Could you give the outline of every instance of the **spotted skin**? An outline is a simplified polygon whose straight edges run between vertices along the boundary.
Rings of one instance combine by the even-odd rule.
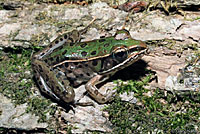
[[[42,92],[46,93],[56,100],[61,101],[68,103],[74,102],[75,94],[73,89],[81,84],[86,83],[85,87],[90,96],[94,99],[99,103],[105,103],[112,99],[112,98],[115,93],[113,89],[110,93],[105,95],[101,94],[99,90],[96,85],[104,81],[110,77],[119,70],[132,64],[139,59],[146,53],[147,49],[146,45],[141,41],[136,40],[132,39],[128,31],[124,30],[120,30],[113,36],[85,42],[80,42],[81,37],[80,36],[81,34],[77,31],[73,31],[69,33],[64,34],[60,36],[52,42],[43,50],[33,55],[32,60],[32,66],[36,80]]]

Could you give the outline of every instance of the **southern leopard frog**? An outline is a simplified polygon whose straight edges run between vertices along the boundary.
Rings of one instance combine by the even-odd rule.
[[[130,65],[136,61],[140,58],[145,54],[147,50],[147,46],[141,41],[132,39],[128,31],[126,30],[118,30],[114,36],[108,37],[103,38],[85,42],[80,42],[80,33],[75,30],[73,31],[62,35],[57,38],[48,46],[43,50],[33,55],[32,60],[32,66],[36,80],[42,92],[44,92],[52,97],[58,101],[63,101],[67,103],[74,103],[75,94],[73,88],[85,82],[87,82],[85,87],[90,96],[95,99],[99,103],[105,103],[112,98],[114,93],[110,91],[110,94],[104,95],[99,92],[96,85],[104,81],[118,71]]]

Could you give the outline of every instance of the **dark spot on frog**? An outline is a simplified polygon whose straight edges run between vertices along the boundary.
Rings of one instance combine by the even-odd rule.
[[[58,44],[60,42],[57,40],[56,39],[55,44]]]
[[[61,85],[64,85],[64,81],[60,82],[63,84]]]
[[[73,46],[75,44],[72,42],[71,41],[70,46]]]
[[[83,77],[85,75],[81,74],[80,73],[80,77]]]
[[[88,45],[86,44],[88,43],[84,43],[80,45],[81,47],[82,48],[83,48]]]
[[[41,82],[39,78],[40,77],[35,77],[37,81],[40,81]]]
[[[82,68],[82,65],[79,65],[78,68]]]
[[[52,44],[50,44],[49,47],[50,49],[52,46]]]
[[[35,75],[37,73],[34,69],[33,72]]]
[[[50,92],[48,92],[41,86],[40,88],[43,93],[50,94]]]
[[[58,65],[58,68],[62,69],[66,69],[65,68],[64,64],[60,64],[62,65]]]
[[[49,79],[48,75],[46,75],[46,79],[44,80],[49,81]]]
[[[39,81],[38,84],[41,85],[42,85],[41,81]]]
[[[49,59],[50,61],[54,61],[53,57],[50,57]]]
[[[62,94],[67,95],[68,95],[68,93],[65,89],[62,93]]]
[[[69,37],[68,40],[71,42],[73,42],[73,38]]]
[[[68,70],[68,73],[72,73],[72,71],[70,70]]]
[[[79,63],[78,62],[74,62],[74,65],[78,65]]]
[[[55,89],[57,89],[54,91],[59,92],[58,88],[59,90],[59,88],[57,85]]]
[[[56,62],[59,62],[60,61],[58,56],[57,58],[56,56]]]
[[[35,64],[31,64],[31,66],[35,68],[37,66]],[[35,60],[35,59],[34,58],[34,60]]]
[[[103,36],[100,36],[100,38],[105,38],[104,34]]]
[[[62,73],[57,73],[56,76],[58,78],[60,78],[61,74]]]
[[[86,56],[87,54],[88,53],[84,51],[82,52],[81,53],[82,56]]]
[[[37,58],[36,57],[32,57],[32,60],[36,60]]]
[[[67,52],[67,50],[64,50],[62,54],[63,55],[65,55]]]
[[[66,35],[64,35],[64,39],[67,39],[68,36]]]
[[[78,80],[76,78],[68,77],[67,77],[70,82],[70,84],[74,85],[76,80]]]
[[[87,76],[90,76],[90,73],[86,73]]]
[[[69,60],[69,57],[65,57],[65,60]]]
[[[95,66],[99,65],[98,64],[98,62],[99,61],[96,60],[92,61],[92,65]]]
[[[46,63],[49,61],[46,59],[43,61]]]
[[[107,40],[104,39],[100,39],[99,42],[103,42]]]
[[[96,90],[94,91],[95,95],[98,95],[98,90]]]
[[[69,65],[66,61],[65,64],[66,69]]]
[[[64,80],[68,80],[66,76],[65,78],[62,79]]]
[[[92,51],[91,54],[92,55],[96,55],[96,51]]]
[[[54,90],[55,88],[53,84],[48,85],[50,86],[51,90]],[[51,80],[50,84],[52,82]]]
[[[59,50],[63,49],[63,45],[62,44],[59,48]]]
[[[63,38],[60,38],[60,41],[63,41]]]
[[[42,53],[41,56],[42,56],[46,53]]]
[[[105,98],[102,98],[102,101],[105,102]]]
[[[38,65],[39,71],[42,72],[43,72],[42,66],[40,65]]]
[[[88,64],[86,62],[85,67],[88,67]]]

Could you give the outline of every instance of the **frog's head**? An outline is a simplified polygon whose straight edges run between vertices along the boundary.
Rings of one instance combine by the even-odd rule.
[[[109,72],[112,71],[116,71],[124,68],[132,64],[142,57],[147,51],[148,50],[146,44],[143,42],[132,38],[127,30],[119,30],[115,35],[115,44],[114,42],[110,52],[110,56],[107,57],[104,62],[103,67],[104,69],[103,73]]]

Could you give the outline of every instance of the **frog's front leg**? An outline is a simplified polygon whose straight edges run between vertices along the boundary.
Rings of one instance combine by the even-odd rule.
[[[97,87],[95,86],[98,84],[104,81],[99,81],[103,78],[105,77],[101,75],[96,75],[96,76],[89,80],[87,83],[85,87],[86,87],[86,89],[90,95],[91,96],[99,103],[105,103],[111,100],[112,100],[113,97],[116,92],[115,90],[110,90],[112,91],[108,93],[110,94],[104,95],[99,92]]]
[[[51,67],[46,63],[42,61],[35,59],[32,62],[32,67],[34,71],[36,79],[37,82],[42,92],[43,92],[52,97],[58,101],[60,101],[60,99],[65,102],[68,103],[73,102],[74,100],[75,94],[73,89],[70,85],[70,83],[66,78],[65,74],[62,72],[56,69],[51,69]]]

